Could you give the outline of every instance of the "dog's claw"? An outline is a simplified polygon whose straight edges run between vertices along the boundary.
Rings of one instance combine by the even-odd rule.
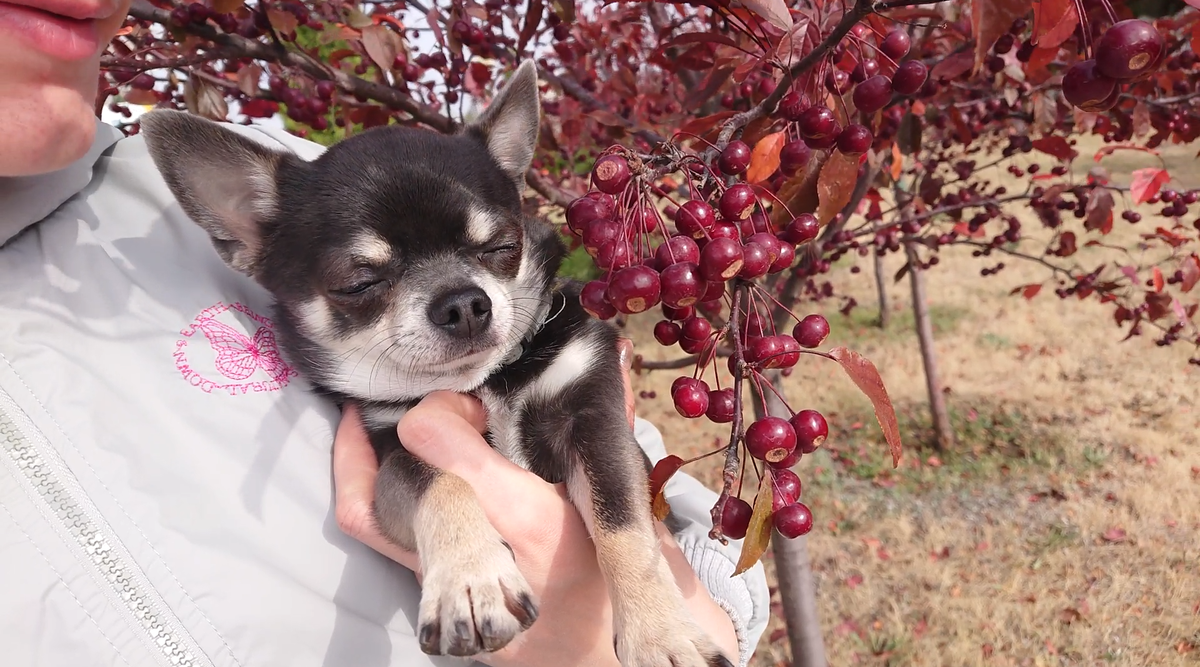
[[[425,654],[467,657],[501,649],[536,620],[538,609],[526,581],[517,568],[510,549],[498,541],[484,543],[464,554],[459,562],[446,562],[441,568],[431,568],[424,578],[419,620],[419,642]]]

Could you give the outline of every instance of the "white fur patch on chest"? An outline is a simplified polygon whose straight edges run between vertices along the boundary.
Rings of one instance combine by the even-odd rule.
[[[598,340],[583,337],[572,340],[561,350],[550,365],[530,384],[516,393],[505,397],[485,389],[477,392],[486,409],[493,444],[502,455],[520,467],[529,469],[529,461],[525,458],[520,420],[525,407],[530,400],[547,400],[561,393],[591,369],[598,360],[601,348]]]

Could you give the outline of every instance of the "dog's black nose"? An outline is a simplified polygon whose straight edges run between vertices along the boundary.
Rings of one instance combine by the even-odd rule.
[[[470,287],[451,290],[438,296],[429,307],[428,316],[431,322],[444,330],[452,336],[460,338],[470,338],[483,332],[490,325],[492,304],[487,294],[478,287]]]

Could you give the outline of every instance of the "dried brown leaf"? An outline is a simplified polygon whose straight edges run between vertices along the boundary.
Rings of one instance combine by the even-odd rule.
[[[894,467],[898,466],[902,448],[899,426],[895,411],[877,368],[870,360],[844,347],[837,347],[830,351],[830,356],[836,360],[859,388],[872,402],[876,416],[890,449]]]

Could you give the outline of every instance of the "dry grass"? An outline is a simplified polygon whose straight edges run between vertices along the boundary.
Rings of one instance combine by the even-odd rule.
[[[856,276],[841,268],[834,283],[859,300],[861,309],[847,318],[822,305],[834,328],[828,343],[858,350],[877,363],[902,416],[907,449],[899,470],[891,470],[868,403],[834,364],[806,357],[785,388],[794,408],[816,407],[836,424],[827,448],[798,465],[818,526],[809,537],[827,653],[832,665],[1200,665],[1200,369],[1186,364],[1188,349],[1157,349],[1147,337],[1122,343],[1108,309],[1093,302],[1061,302],[1050,289],[1031,301],[1007,295],[1013,287],[1046,279],[1046,270],[1012,260],[997,277],[979,277],[980,261],[954,251],[929,275],[941,369],[960,436],[958,451],[937,455],[920,445],[927,432],[923,379],[905,282],[890,288],[897,318],[887,333],[871,327],[875,304],[869,261]],[[670,449],[684,455],[706,451],[729,431],[675,416],[667,396],[673,372],[656,372],[635,379],[635,389],[657,394],[640,399],[639,412],[661,425]],[[780,622],[775,619],[760,645],[753,665],[767,667],[787,660]],[[1200,185],[1189,151],[1169,154],[1172,169],[1184,187]],[[631,330],[646,358],[665,358],[672,353],[652,343],[646,321]],[[1104,162],[1118,180],[1132,168],[1149,165],[1144,156],[1116,156]],[[717,461],[707,459],[687,469],[715,486]],[[1117,236],[1141,232],[1118,220]],[[889,275],[899,268],[899,258],[888,257]]]

